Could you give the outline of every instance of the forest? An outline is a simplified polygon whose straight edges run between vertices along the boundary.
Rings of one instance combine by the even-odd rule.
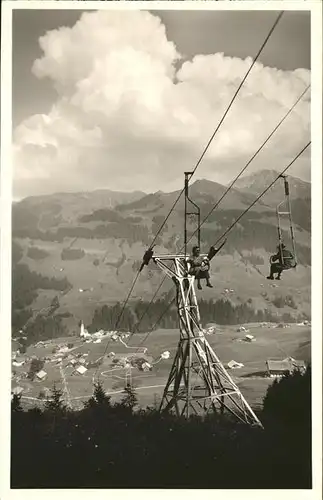
[[[311,370],[308,366],[305,374],[294,372],[275,382],[269,387],[258,415],[265,428],[253,427],[238,423],[226,414],[213,413],[205,416],[193,416],[188,419],[157,411],[157,407],[139,408],[136,391],[129,385],[125,389],[121,401],[112,403],[99,383],[95,384],[93,395],[79,412],[65,406],[62,392],[54,386],[50,397],[45,399],[43,409],[33,408],[24,411],[19,396],[13,395],[11,410],[11,488],[183,488],[246,489],[308,489],[312,488],[311,443]],[[26,460],[32,451],[32,460]]]
[[[100,329],[110,330],[114,330],[118,319],[118,327],[120,330],[144,332],[151,329],[160,328],[171,329],[178,328],[178,320],[177,309],[174,303],[170,308],[170,299],[168,298],[158,299],[153,303],[149,303],[141,300],[127,306],[123,309],[122,305],[118,303],[112,306],[105,305],[96,309],[91,323],[87,327],[91,333]],[[250,305],[251,299],[245,303],[238,305],[234,305],[229,299],[220,299],[216,301],[200,299],[199,304],[200,313],[203,320],[204,326],[208,323],[215,322],[221,325],[233,325],[254,322],[294,322],[305,319],[302,314],[295,318],[289,313],[284,313],[280,314],[274,313],[267,309],[261,310],[256,310]],[[289,301],[282,298],[276,300],[279,307],[292,304]],[[119,319],[122,310],[122,315]]]
[[[20,263],[23,253],[22,249],[17,243],[13,242],[12,247],[12,327],[13,331],[20,330],[33,315],[33,312],[30,306],[37,297],[39,289],[54,290],[61,292],[69,290],[72,286],[66,278],[59,279],[52,277],[43,276],[39,273],[30,270],[26,264]],[[28,328],[28,336],[33,337],[30,330],[35,327],[38,331],[38,326],[41,321],[45,322],[45,316],[43,320],[39,318],[32,322]],[[61,319],[54,320],[47,317],[46,318],[49,322],[54,321],[55,325],[54,331],[57,331],[57,325],[62,325]],[[49,335],[48,327],[46,329]],[[39,332],[36,336],[38,338]]]

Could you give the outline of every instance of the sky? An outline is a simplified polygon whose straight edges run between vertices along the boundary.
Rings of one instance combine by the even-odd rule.
[[[193,169],[205,146],[278,15],[276,11],[94,11],[88,12],[63,10],[15,10],[13,17],[13,104],[14,198],[58,192],[88,191],[105,188],[120,191],[140,190],[148,192],[179,190],[183,184],[183,172]],[[251,72],[197,171],[195,177],[227,183],[236,175],[262,143],[310,82],[310,13],[289,11],[284,14]],[[310,139],[310,96],[309,91],[245,173],[269,168],[283,169]],[[289,174],[310,180],[310,150],[308,149],[291,169]]]

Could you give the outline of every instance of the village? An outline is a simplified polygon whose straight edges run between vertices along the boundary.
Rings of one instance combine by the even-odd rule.
[[[92,394],[94,383],[99,380],[103,383],[107,394],[120,394],[125,386],[129,384],[139,390],[152,388],[142,401],[151,401],[157,392],[161,395],[176,343],[176,336],[172,335],[171,347],[165,348],[169,343],[167,331],[156,336],[156,341],[147,347],[143,346],[138,338],[138,346],[129,345],[132,336],[130,332],[108,331],[101,330],[89,334],[82,321],[78,336],[53,339],[39,342],[26,348],[21,343],[23,336],[12,339],[12,395],[19,394],[25,404],[43,403],[50,396],[53,385],[61,389],[67,405],[76,408]],[[232,349],[226,349],[227,358],[222,365],[234,373],[234,378],[242,383],[251,379],[255,383],[261,379],[266,382],[266,388],[272,378],[281,377],[296,370],[305,370],[306,360],[299,360],[290,355],[291,351],[268,351],[267,347],[263,349],[263,353],[275,354],[257,359],[255,368],[254,354],[259,355],[259,347],[264,343],[263,335],[259,332],[264,332],[266,337],[276,331],[280,332],[297,329],[301,332],[308,331],[311,325],[308,321],[296,324],[275,324],[265,323],[233,327],[229,332],[234,334],[234,338],[226,337],[227,329],[215,324],[208,324],[203,331],[213,342],[230,344]],[[252,355],[253,348],[244,354],[244,345],[257,346],[257,350]],[[284,352],[286,356],[276,356]],[[232,358],[228,355],[231,350]]]

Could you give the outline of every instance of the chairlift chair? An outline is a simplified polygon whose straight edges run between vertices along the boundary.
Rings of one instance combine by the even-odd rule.
[[[278,237],[280,257],[284,270],[292,268],[296,268],[297,265],[296,250],[293,225],[291,207],[289,193],[289,185],[287,177],[288,176],[283,175],[279,176],[284,180],[284,188],[285,196],[284,200],[279,203],[276,208]],[[288,256],[283,254],[283,240],[281,223],[282,221],[282,216],[287,216],[289,221],[289,230],[290,238],[292,246],[292,255]]]

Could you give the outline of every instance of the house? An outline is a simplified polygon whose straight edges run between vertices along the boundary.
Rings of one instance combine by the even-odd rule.
[[[245,335],[245,341],[249,342],[253,342],[256,341],[255,337],[252,335],[249,334]]]
[[[92,336],[97,337],[103,337],[105,335],[104,330],[102,330],[102,329],[92,334]]]
[[[25,363],[25,361],[24,360],[19,362],[16,360],[15,360],[12,362],[13,366],[19,367],[24,365]]]
[[[147,371],[151,371],[152,369],[152,365],[150,363],[146,362],[144,362],[141,366],[141,370],[146,372]]]
[[[267,360],[266,363],[268,376],[273,377],[281,377],[285,374],[291,373],[290,372],[290,365],[288,361],[284,360]]]
[[[97,343],[101,343],[101,339],[99,338],[98,338],[92,342],[96,344]]]
[[[227,367],[230,369],[235,369],[242,368],[244,365],[241,363],[234,361],[236,360],[230,360],[232,361],[228,362]]]
[[[80,374],[83,375],[87,370],[87,368],[81,365],[80,366],[79,365],[77,369],[76,367],[76,371]]]
[[[161,354],[161,358],[164,359],[169,359],[170,355],[170,352],[169,351],[165,351]]]
[[[43,370],[41,370],[37,373],[36,374],[37,379],[41,381],[45,379],[47,375],[47,373]]]
[[[304,371],[306,368],[304,361],[297,361],[290,357],[288,357],[282,360],[267,360],[266,363],[268,376],[273,377],[281,377],[285,374],[289,374],[296,370]]]

